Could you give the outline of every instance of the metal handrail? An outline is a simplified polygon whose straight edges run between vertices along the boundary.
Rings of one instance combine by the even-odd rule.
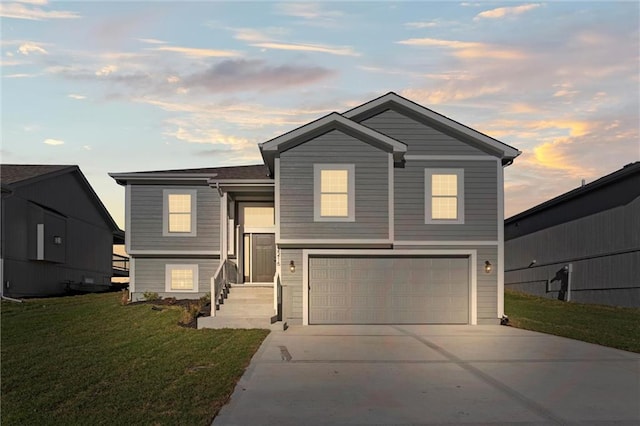
[[[114,253],[112,253],[112,269],[124,272],[129,272],[129,257]]]

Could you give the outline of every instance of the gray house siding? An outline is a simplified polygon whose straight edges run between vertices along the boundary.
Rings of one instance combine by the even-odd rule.
[[[429,241],[438,240],[486,240],[495,241],[497,237],[497,167],[495,161],[407,161],[405,168],[395,168],[395,188],[394,192],[395,202],[395,240],[425,240]],[[425,224],[425,180],[424,176],[426,168],[457,168],[464,169],[464,193],[465,201],[464,224]]]
[[[387,110],[360,123],[408,145],[407,154],[410,155],[486,155],[486,153],[435,128],[421,123],[393,110]]]
[[[289,324],[294,325],[298,325],[302,324],[303,309],[302,302],[303,295],[302,294],[303,267],[302,256],[302,250],[298,249],[282,249],[280,255],[282,266],[282,270],[281,280],[283,288],[283,320]],[[290,272],[288,265],[293,260],[296,266],[295,272]]]
[[[159,251],[166,250],[177,251],[181,250],[190,251],[219,251],[220,239],[220,198],[217,192],[209,187],[200,187],[148,185],[131,185],[131,214],[130,229],[126,229],[130,234],[130,248],[135,254],[135,250],[152,250]],[[163,236],[163,189],[172,189],[197,190],[196,222],[196,235],[188,237],[174,236]]]
[[[144,293],[149,292],[156,293],[163,298],[170,297],[174,297],[177,299],[198,299],[211,291],[211,279],[220,263],[219,259],[164,258],[135,258],[135,287],[131,295],[132,301],[144,300]],[[198,264],[198,293],[188,292],[183,293],[177,292],[166,292],[165,273],[167,264]]]
[[[280,157],[280,238],[288,239],[389,239],[388,218],[388,153],[341,132],[334,130],[282,153]],[[355,222],[314,222],[314,164],[355,164]]]
[[[640,307],[640,196],[630,203],[574,220],[536,231],[505,242],[506,263],[505,280],[505,288],[551,298],[559,298],[561,287],[561,275],[555,276],[566,264],[572,264],[571,285],[571,300],[576,302],[605,304],[634,307]],[[535,265],[529,266],[535,258]]]
[[[87,193],[83,182],[72,172],[14,189],[14,193],[2,200],[3,277],[4,294],[13,297],[32,297],[63,294],[69,281],[110,285],[112,271],[111,258],[113,239],[113,232]],[[44,224],[43,257],[38,261],[38,224]],[[61,244],[54,244],[53,236],[61,236]]]

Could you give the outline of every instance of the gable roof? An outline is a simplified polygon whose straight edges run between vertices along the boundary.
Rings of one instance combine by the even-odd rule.
[[[359,122],[378,114],[389,109],[393,109],[406,114],[415,119],[430,125],[435,125],[443,128],[449,132],[467,139],[498,154],[503,161],[503,164],[508,164],[516,157],[522,153],[519,150],[445,116],[405,98],[393,92],[390,92],[386,94],[366,103],[347,111],[342,114],[346,118]]]
[[[14,189],[68,173],[76,173],[80,179],[81,183],[101,215],[112,230],[114,234],[114,242],[118,243],[121,239],[124,240],[124,232],[118,226],[77,165],[46,165],[24,164],[0,164],[0,180],[3,192],[13,192]]]
[[[27,184],[42,178],[48,178],[62,173],[55,173],[58,172],[67,173],[78,167],[71,165],[55,165],[15,164],[0,164],[0,180],[3,185],[12,186]]]
[[[320,135],[332,130],[338,130],[350,135],[354,136],[365,142],[384,150],[393,153],[395,161],[400,161],[407,150],[406,144],[347,118],[336,112],[333,112],[325,116],[268,141],[259,144],[260,151],[266,163],[271,171],[273,171],[274,158],[277,153],[285,151]]]
[[[623,168],[602,177],[590,183],[570,191],[513,216],[505,220],[505,225],[509,225],[524,219],[544,212],[552,208],[593,193],[597,190],[605,188],[623,181],[636,175],[640,176],[640,161],[627,164]],[[628,201],[640,195],[640,186],[636,186],[636,193],[624,191],[621,197],[615,197],[609,196],[606,201],[602,201],[593,205],[592,209],[602,211]],[[571,212],[574,218],[594,213],[586,208],[581,208]]]
[[[108,174],[115,179],[118,184],[125,185],[129,181],[170,180],[194,180],[206,182],[210,179],[221,180],[269,180],[269,169],[263,164],[253,165],[206,168],[181,169],[135,172],[113,173]]]

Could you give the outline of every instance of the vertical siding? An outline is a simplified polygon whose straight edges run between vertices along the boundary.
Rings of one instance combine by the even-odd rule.
[[[338,131],[332,131],[282,153],[280,157],[280,226],[282,239],[388,239],[388,153]],[[355,164],[355,222],[314,222],[314,176],[313,165],[322,163]]]
[[[546,293],[546,281],[554,278],[557,272],[567,263],[573,263],[572,288],[572,300],[578,302],[640,307],[640,196],[629,204],[540,230],[505,242],[505,261],[507,271],[505,275],[505,288],[517,290],[545,297],[558,298],[559,282],[551,283],[551,291]],[[528,267],[534,258],[537,264],[532,267]]]
[[[400,240],[488,240],[495,241],[497,237],[497,187],[498,183],[496,165],[495,161],[408,161],[404,168],[395,168],[395,239]],[[464,224],[425,224],[425,183],[424,172],[425,168],[464,168],[464,193],[465,201]]]
[[[219,251],[220,239],[220,197],[216,191],[208,187],[187,187],[152,185],[131,185],[131,225],[129,230],[132,250],[196,250]],[[197,213],[196,236],[190,237],[163,236],[163,189],[197,189]]]
[[[392,110],[388,110],[361,122],[365,125],[402,142],[408,145],[407,154],[412,155],[487,155],[483,151],[444,133],[438,129],[428,126]]]
[[[135,257],[135,291],[132,295],[132,300],[144,300],[143,294],[146,292],[157,292],[162,298],[170,297],[174,297],[178,299],[197,299],[211,291],[211,278],[219,265],[219,259],[195,259],[173,258],[143,258]],[[193,293],[165,292],[165,273],[167,264],[198,264],[198,280],[199,292]]]
[[[287,322],[291,325],[302,324],[302,300],[303,296],[302,279],[303,270],[302,255],[302,250],[298,249],[281,249],[282,274],[281,279],[283,290],[283,320]],[[292,259],[296,266],[296,271],[292,274],[289,269],[289,264]]]

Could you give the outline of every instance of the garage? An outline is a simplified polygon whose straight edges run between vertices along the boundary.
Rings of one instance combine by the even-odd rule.
[[[469,258],[465,256],[324,256],[309,258],[309,324],[469,324]]]

